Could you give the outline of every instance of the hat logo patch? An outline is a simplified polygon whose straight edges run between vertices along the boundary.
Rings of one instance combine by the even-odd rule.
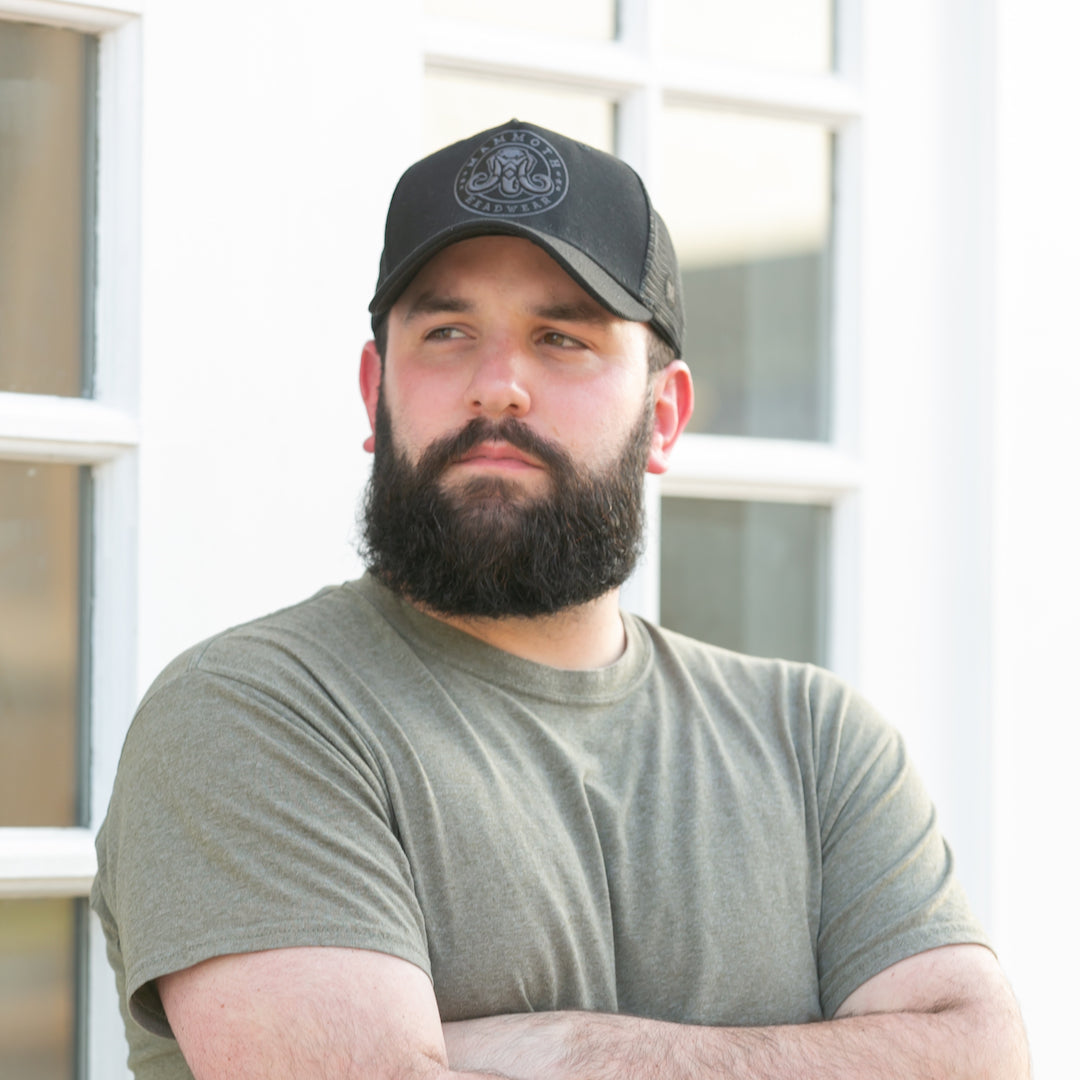
[[[455,194],[458,204],[468,211],[485,216],[514,217],[543,213],[562,202],[567,190],[567,171],[564,161],[549,141],[529,130],[506,129],[491,136],[471,152],[455,179]]]

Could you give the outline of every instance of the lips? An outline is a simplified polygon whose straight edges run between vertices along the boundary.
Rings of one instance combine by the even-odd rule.
[[[512,468],[542,468],[541,463],[535,458],[509,443],[498,441],[483,442],[472,447],[457,459],[457,463],[498,466]]]
[[[481,472],[488,469],[526,472],[535,468],[557,476],[572,472],[572,463],[567,454],[556,445],[541,438],[526,425],[512,417],[495,424],[485,418],[475,417],[458,432],[435,441],[421,455],[418,467],[434,480],[455,466],[464,465]]]

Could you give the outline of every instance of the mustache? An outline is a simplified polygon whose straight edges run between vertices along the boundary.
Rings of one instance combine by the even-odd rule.
[[[528,425],[511,417],[495,422],[478,416],[470,421],[458,432],[435,441],[426,448],[417,462],[416,472],[428,478],[435,478],[474,447],[482,443],[492,441],[504,442],[534,457],[557,475],[571,471],[574,466],[569,454],[556,444],[536,434]]]

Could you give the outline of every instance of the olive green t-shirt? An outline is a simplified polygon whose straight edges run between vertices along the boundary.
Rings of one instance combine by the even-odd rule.
[[[206,641],[175,660],[149,689],[128,734],[107,819],[98,838],[99,872],[91,900],[103,923],[127,1021],[132,1065],[138,1080],[190,1077],[170,1033],[153,980],[216,955],[302,945],[350,946],[387,952],[429,973],[444,1021],[524,1010],[597,1009],[700,1024],[765,1025],[827,1019],[859,984],[899,959],[939,945],[985,941],[953,876],[951,857],[899,738],[856,693],[821,668],[736,655],[625,617],[627,648],[617,663],[599,670],[563,671],[510,656],[413,609],[367,577]]]

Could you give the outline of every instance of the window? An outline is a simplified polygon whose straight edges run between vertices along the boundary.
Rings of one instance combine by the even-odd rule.
[[[683,270],[688,322],[686,357],[695,375],[696,412],[667,476],[650,488],[651,522],[648,553],[623,597],[630,606],[672,627],[740,650],[810,660],[852,670],[855,610],[849,603],[855,496],[860,483],[851,434],[855,376],[852,226],[857,212],[858,164],[854,147],[860,112],[846,8],[825,0],[774,0],[757,6],[726,0],[601,0],[573,4],[565,19],[544,8],[542,19],[480,0],[426,0],[426,151],[515,116],[560,130],[624,157],[641,172],[672,232]]]
[[[0,1074],[41,1079],[121,1075],[123,1058],[114,1023],[88,1023],[111,980],[85,901],[94,872],[93,836],[108,797],[117,746],[132,708],[132,642],[134,453],[137,442],[133,345],[135,277],[132,268],[137,202],[133,200],[136,127],[120,85],[137,71],[137,42],[123,14],[82,9],[77,23],[56,24],[57,5],[23,3],[9,16],[0,1],[0,286]]]

